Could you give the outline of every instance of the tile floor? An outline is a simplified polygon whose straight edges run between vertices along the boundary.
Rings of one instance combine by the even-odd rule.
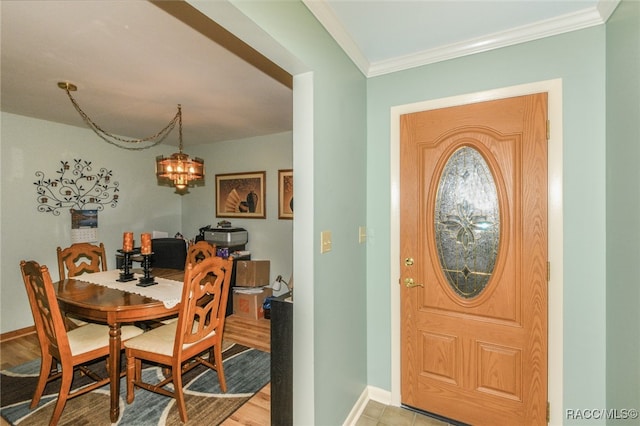
[[[375,401],[369,401],[367,405],[354,426],[447,426],[448,423],[423,415],[414,412],[410,410],[398,407],[388,406]]]

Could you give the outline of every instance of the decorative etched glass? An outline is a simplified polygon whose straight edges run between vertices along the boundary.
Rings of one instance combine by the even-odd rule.
[[[497,257],[500,238],[500,213],[495,182],[487,163],[479,152],[471,147],[465,146],[455,151],[446,163],[438,186],[435,209],[435,231],[437,250],[441,267],[451,288],[460,296],[468,299],[478,296],[485,288],[493,273]]]

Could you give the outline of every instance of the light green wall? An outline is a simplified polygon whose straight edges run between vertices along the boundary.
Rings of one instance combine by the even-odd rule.
[[[394,106],[528,83],[561,78],[563,86],[564,144],[563,154],[564,184],[564,352],[563,369],[564,403],[566,408],[605,407],[606,329],[605,294],[605,27],[600,26],[589,29],[369,79],[368,84],[367,218],[369,227],[375,235],[375,242],[370,244],[367,251],[368,323],[368,384],[390,391],[390,287],[393,283],[390,274],[390,171],[389,160],[390,108]]]
[[[619,410],[622,416],[622,409],[640,408],[640,309],[640,244],[640,172],[638,167],[640,157],[640,2],[623,0],[607,23],[607,152],[607,290],[607,408]],[[609,424],[638,424],[638,419],[627,419],[610,420]]]
[[[208,225],[214,225],[224,219],[215,217],[215,174],[266,171],[265,186],[266,219],[241,219],[227,218],[234,226],[247,229],[249,237],[247,248],[251,252],[253,260],[262,259],[270,260],[271,283],[279,274],[287,282],[293,270],[293,221],[278,219],[278,169],[292,169],[292,132],[287,132],[266,136],[201,145],[188,149],[190,155],[201,157],[205,160],[207,178],[204,186],[191,188],[189,193],[182,198],[182,229],[189,230],[188,238],[194,238],[199,228]]]
[[[2,120],[0,144],[1,170],[0,194],[2,203],[2,214],[0,223],[1,243],[0,301],[1,305],[1,333],[12,331],[34,325],[19,268],[20,259],[35,260],[47,266],[54,280],[58,277],[56,247],[71,245],[69,210],[63,210],[59,216],[37,211],[36,171],[44,172],[46,178],[54,178],[63,160],[71,162],[75,159],[91,161],[94,174],[102,168],[113,170],[113,179],[119,183],[119,204],[114,208],[106,205],[98,214],[98,238],[107,246],[107,266],[115,267],[115,251],[122,246],[122,232],[132,230],[138,239],[141,232],[156,230],[167,231],[172,235],[180,231],[181,201],[169,188],[156,185],[154,158],[158,155],[171,153],[170,146],[136,152],[122,150],[106,143],[90,130],[2,112]]]
[[[294,256],[313,257],[313,270],[296,272],[294,293],[312,306],[294,304],[296,348],[294,352],[294,385],[298,384],[294,393],[294,424],[336,425],[343,422],[366,385],[366,322],[365,245],[358,243],[358,226],[366,224],[366,82],[363,76],[300,1],[233,1],[234,5],[284,48],[299,63],[303,63],[312,74],[312,141],[296,140],[294,131],[294,171],[297,183],[303,181],[309,184],[302,188],[296,184],[296,191],[313,192],[313,232],[315,236],[312,249],[297,246]],[[312,168],[297,167],[296,150],[307,150],[303,143],[313,144]],[[319,254],[319,234],[326,230],[332,231],[333,250],[326,254]],[[208,13],[202,2],[194,2],[204,13]],[[294,101],[294,121],[300,112]],[[297,229],[294,221],[294,241],[297,233],[309,231]],[[305,356],[309,349],[312,356]]]

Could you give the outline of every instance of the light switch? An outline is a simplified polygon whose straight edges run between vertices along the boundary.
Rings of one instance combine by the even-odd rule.
[[[358,235],[358,242],[360,243],[364,243],[366,240],[366,227],[364,226],[359,226]]]
[[[332,247],[332,242],[331,231],[322,231],[321,234],[321,254],[324,253],[331,251]]]

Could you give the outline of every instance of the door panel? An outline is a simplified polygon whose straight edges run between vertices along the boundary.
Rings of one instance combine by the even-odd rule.
[[[547,142],[546,138],[547,106],[546,93],[408,114],[401,117],[401,319],[402,402],[407,405],[470,424],[545,424],[547,392]]]

